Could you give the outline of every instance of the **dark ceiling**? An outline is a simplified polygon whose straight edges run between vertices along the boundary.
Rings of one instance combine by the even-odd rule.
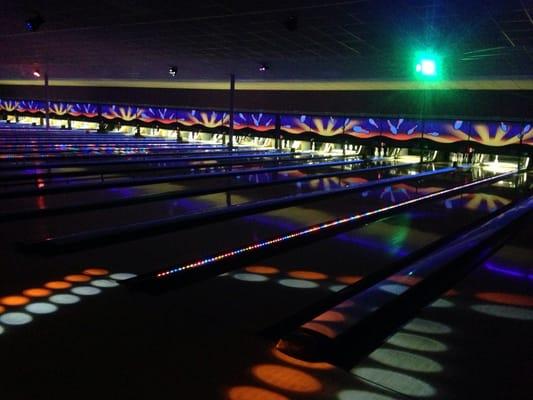
[[[168,65],[179,66],[178,79],[191,80],[222,79],[234,71],[240,79],[304,80],[401,79],[408,76],[409,59],[416,50],[432,48],[444,55],[449,79],[469,78],[533,76],[533,0],[376,0],[372,1],[280,0],[263,1],[245,0],[167,1],[115,0],[70,1],[48,0],[3,0],[0,9],[0,79],[29,78],[33,67],[48,68],[52,77],[68,79],[129,79],[168,80]],[[24,31],[24,21],[37,11],[46,20],[40,30],[32,33]],[[284,21],[296,15],[298,22],[296,31],[287,29]],[[267,63],[272,68],[264,74],[258,71],[259,63]]]

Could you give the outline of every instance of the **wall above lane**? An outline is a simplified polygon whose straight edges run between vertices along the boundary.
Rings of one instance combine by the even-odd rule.
[[[533,81],[500,81],[451,82],[422,90],[421,86],[406,82],[344,82],[328,82],[320,83],[289,82],[274,84],[243,82],[237,84],[236,107],[242,110],[260,110],[264,112],[310,113],[332,115],[402,116],[408,118],[450,118],[494,120],[504,119],[513,120],[532,119]],[[119,104],[135,104],[187,108],[227,109],[229,102],[227,90],[228,82],[198,82],[187,85],[180,82],[175,84],[176,88],[169,87],[173,82],[137,82],[137,87],[125,87],[136,82],[122,82],[125,86],[117,87],[108,82],[103,86],[76,86],[77,82],[69,82],[60,87],[61,81],[52,82],[49,99],[79,102],[95,102]],[[35,82],[31,85],[24,81],[0,85],[0,97],[26,99],[44,99],[44,88]],[[291,90],[282,90],[287,86]]]

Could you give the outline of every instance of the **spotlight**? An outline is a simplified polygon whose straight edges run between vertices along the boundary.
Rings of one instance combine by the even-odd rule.
[[[259,71],[261,72],[265,72],[270,69],[269,65],[265,64],[261,64],[259,67]]]
[[[33,72],[33,76],[36,78],[40,78],[41,76],[41,74],[39,70],[34,70]]]
[[[298,28],[298,17],[293,15],[294,16],[290,16],[285,22],[285,25],[286,29],[292,32],[296,31]]]
[[[177,66],[170,66],[169,69],[169,74],[171,77],[175,77],[177,76],[178,68]]]
[[[45,22],[43,18],[37,13],[32,17],[26,20],[25,23],[25,29],[30,32],[34,32],[38,31],[42,24]]]

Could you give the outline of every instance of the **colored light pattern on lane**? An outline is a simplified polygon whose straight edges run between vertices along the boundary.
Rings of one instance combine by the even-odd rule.
[[[204,259],[179,267],[173,268],[159,272],[155,274],[155,278],[163,278],[178,273],[194,269],[218,262],[229,258],[275,245],[285,241],[303,237],[324,230],[328,230],[334,228],[373,216],[379,215],[395,209],[401,208],[447,194],[456,192],[485,183],[496,181],[515,174],[515,172],[509,172],[491,177],[482,179],[452,188],[425,195],[400,203],[359,214],[333,221],[328,222],[289,234],[253,244]]]

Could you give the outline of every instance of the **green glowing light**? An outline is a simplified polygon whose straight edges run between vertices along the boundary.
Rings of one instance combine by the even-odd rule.
[[[437,79],[441,78],[442,70],[442,64],[441,60],[439,56],[431,52],[420,52],[415,55],[414,64],[415,76],[419,79]]]

